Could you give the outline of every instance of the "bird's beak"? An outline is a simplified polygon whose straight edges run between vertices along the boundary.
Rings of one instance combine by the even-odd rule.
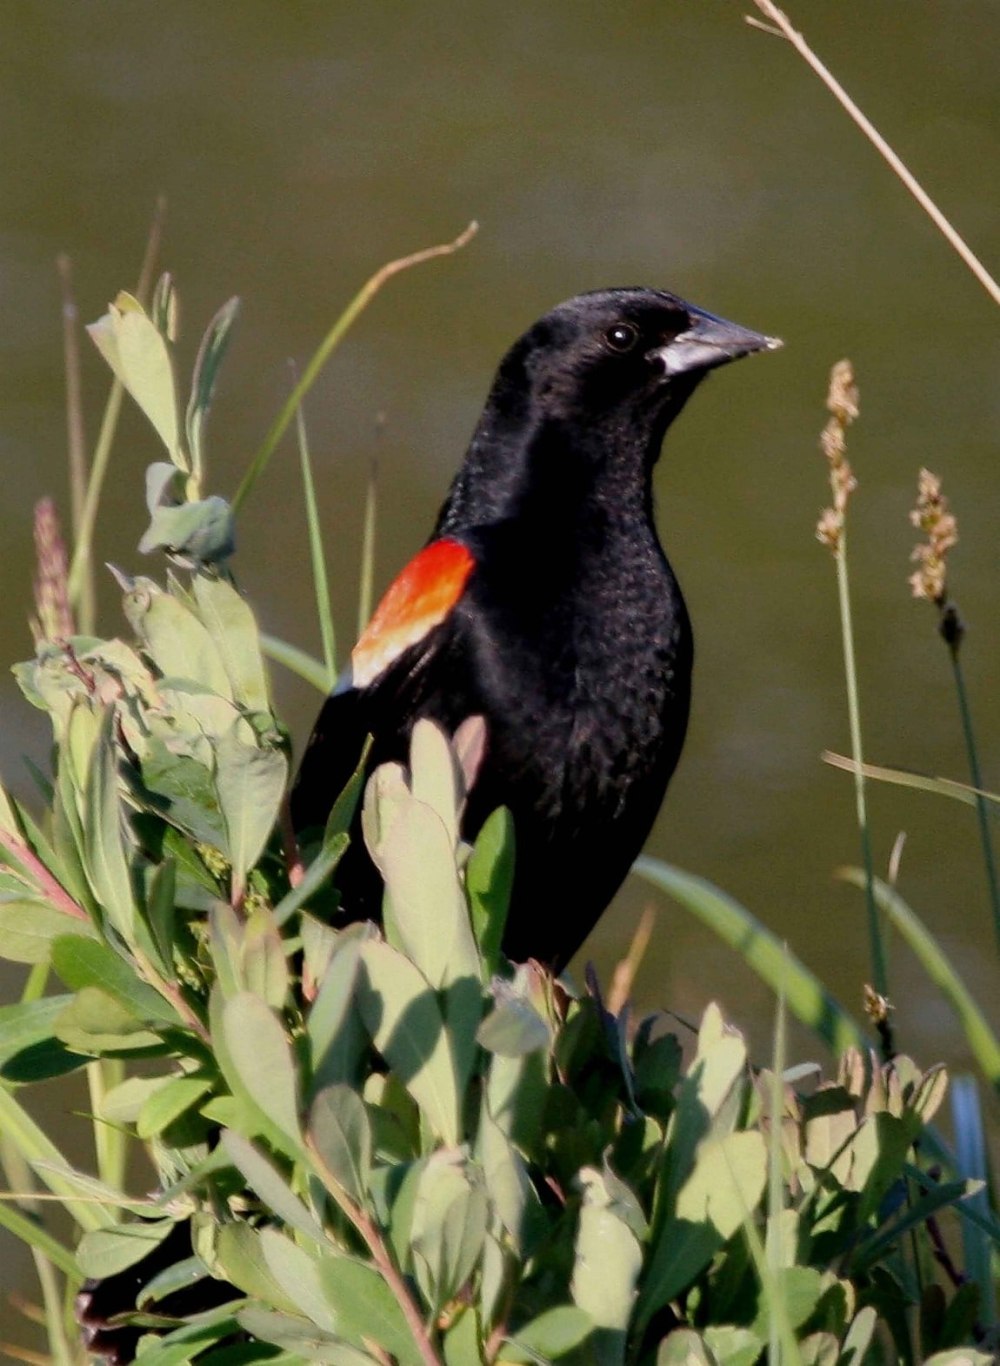
[[[757,351],[779,349],[783,344],[781,339],[752,331],[688,305],[690,326],[665,345],[648,352],[650,360],[659,365],[665,378],[687,373],[712,369]]]

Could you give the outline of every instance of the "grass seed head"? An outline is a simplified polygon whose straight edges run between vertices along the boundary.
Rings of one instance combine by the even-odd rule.
[[[836,553],[839,549],[842,538],[848,501],[858,484],[846,455],[846,430],[859,415],[859,394],[851,362],[845,358],[834,365],[831,372],[826,406],[831,415],[820,436],[820,447],[828,463],[833,503],[822,511],[815,530],[817,539]]]

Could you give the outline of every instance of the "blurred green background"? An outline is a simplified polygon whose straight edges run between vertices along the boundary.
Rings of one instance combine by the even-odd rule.
[[[908,599],[909,510],[922,463],[942,474],[960,524],[951,586],[970,627],[964,653],[989,785],[1000,786],[997,602],[997,316],[985,295],[788,45],[744,25],[745,4],[716,0],[550,0],[544,4],[306,3],[7,0],[0,18],[0,436],[3,659],[30,653],[31,506],[48,492],[67,510],[58,251],[71,253],[81,316],[92,320],[135,277],[154,201],[169,200],[163,257],[181,291],[188,361],[211,311],[234,292],[245,304],[211,427],[210,489],[230,495],[289,387],[287,357],[304,361],[359,283],[383,260],[453,236],[473,217],[482,229],[470,248],[393,281],[350,335],[307,401],[343,654],[355,627],[362,499],[372,461],[380,477],[377,589],[424,540],[504,347],[553,302],[587,288],[638,283],[665,286],[714,311],[787,339],[785,351],[713,377],[671,435],[657,478],[660,526],[694,616],[698,651],[692,732],[649,850],[718,882],[758,913],[855,1010],[869,969],[862,897],[832,880],[836,866],[859,859],[849,778],[820,764],[821,749],[848,747],[832,559],[812,538],[827,491],[817,442],[830,363],[849,354],[859,370],[863,413],[850,444],[861,487],[851,510],[850,543],[867,753],[873,760],[966,777],[948,664],[931,609]],[[811,0],[792,16],[987,262],[997,263],[1000,11],[993,0]],[[998,973],[972,810],[884,787],[870,794],[879,870],[899,829],[909,832],[900,885],[996,1019]],[[318,653],[295,450],[287,441],[242,514],[236,573],[266,629]],[[665,906],[637,984],[638,1004],[693,1015],[713,996],[748,1029],[759,1055],[768,1048],[773,1002],[737,960],[678,910]],[[99,528],[98,555],[131,572],[156,570],[138,556],[144,466],[160,453],[150,428],[126,411]],[[945,1007],[898,945],[890,961],[899,1043],[923,1061],[967,1062],[962,1040]],[[0,773],[21,793],[28,785],[21,754],[45,762],[44,725],[8,680],[0,682]],[[626,945],[649,893],[636,881],[625,888],[584,951],[605,974]],[[277,670],[278,706],[301,746],[320,699]],[[95,438],[108,376],[89,346],[84,355],[88,436]],[[123,628],[110,578],[101,583],[102,628]],[[53,1113],[83,1100],[56,1084],[48,1098]]]

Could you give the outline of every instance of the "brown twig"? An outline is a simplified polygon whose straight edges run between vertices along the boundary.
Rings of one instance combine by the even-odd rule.
[[[876,149],[975,277],[986,290],[995,303],[1000,304],[1000,286],[881,134],[809,46],[802,34],[795,29],[783,11],[771,0],[752,0],[756,6],[775,27],[769,28],[747,16],[748,23],[771,34],[777,32],[791,44],[837,100],[848,115]]]
[[[354,1227],[368,1248],[374,1264],[396,1299],[425,1366],[445,1366],[431,1339],[422,1315],[393,1259],[378,1227],[366,1210],[352,1200],[334,1176],[307,1133],[305,1143],[317,1175],[330,1196]]]

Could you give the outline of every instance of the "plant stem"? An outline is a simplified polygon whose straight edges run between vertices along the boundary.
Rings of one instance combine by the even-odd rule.
[[[7,831],[0,830],[0,847],[4,848],[33,877],[41,891],[56,908],[74,918],[90,923],[90,918],[84,909],[78,905],[26,843]]]
[[[67,442],[73,543],[78,542],[87,486],[87,459],[82,397],[81,364],[78,327],[78,309],[73,289],[71,261],[67,254],[63,253],[56,260],[61,281],[66,399]],[[80,616],[92,623],[95,609],[93,580],[88,575],[81,590]]]
[[[335,635],[323,543],[312,468],[311,456],[302,404],[296,409],[296,417],[303,488],[305,499],[311,563],[317,612],[327,676],[327,690],[332,689],[337,676]]]
[[[961,636],[953,641],[948,641],[972,785],[977,790],[975,801],[983,856],[997,942],[1000,948],[1000,884],[992,840],[988,804],[982,793],[981,771],[970,706],[959,653]]]
[[[361,636],[368,624],[372,613],[373,597],[377,503],[378,470],[377,463],[373,461],[370,470],[365,502],[360,575],[357,636]]]
[[[863,761],[860,707],[846,549],[846,525],[842,530],[835,556],[852,756],[854,763],[856,814],[860,834],[870,941],[871,968],[875,990],[883,997],[889,996],[886,962],[874,892],[874,872],[867,810],[865,777],[862,768]]]
[[[386,282],[397,273],[431,259],[452,254],[466,245],[479,228],[474,221],[452,242],[436,245],[386,263],[368,279],[334,323],[311,358],[297,384],[281,409],[250,465],[232,500],[232,512],[236,514],[261,475],[303,399],[318,376],[330,355],[359,316]]]
[[[425,1366],[443,1366],[443,1362],[432,1342],[418,1306],[414,1301],[403,1277],[396,1266],[377,1225],[368,1212],[347,1195],[307,1135],[306,1144],[313,1166],[323,1185],[333,1200],[352,1224],[367,1246],[375,1265],[396,1299]]]

